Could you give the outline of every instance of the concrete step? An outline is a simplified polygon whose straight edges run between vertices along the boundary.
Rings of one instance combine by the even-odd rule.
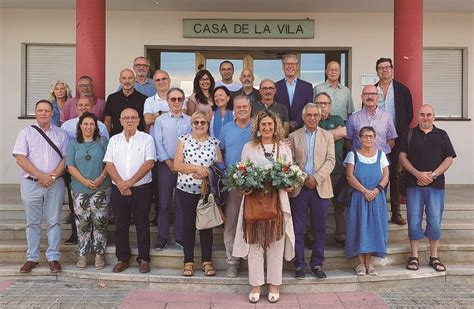
[[[25,209],[23,205],[13,204],[7,204],[5,205],[0,205],[0,218],[2,218],[2,220],[24,220],[26,219],[25,214]],[[67,205],[65,204],[64,203],[61,213],[61,217],[63,221],[66,217],[67,217],[69,213],[69,209]]]
[[[447,264],[454,263],[468,263],[474,261],[474,243],[470,241],[465,241],[459,240],[455,242],[442,241],[439,248],[439,255],[443,262]],[[151,262],[151,267],[181,270],[184,257],[183,250],[175,245],[170,245],[164,250],[160,251],[150,250]],[[407,240],[402,242],[397,242],[389,243],[385,259],[374,258],[374,265],[379,266],[388,266],[406,263],[407,260],[410,255],[410,247]],[[6,241],[4,240],[0,242],[0,263],[8,264],[17,263],[24,260],[27,248],[26,241],[14,240]],[[356,266],[356,260],[346,257],[343,248],[329,245],[325,249],[325,257],[324,268],[329,269],[352,268]],[[214,244],[213,249],[213,261],[217,270],[223,271],[227,268],[225,250],[222,244]],[[66,246],[62,245],[61,250],[62,256],[61,261],[66,264],[73,264],[77,261],[78,253],[77,246]],[[422,241],[419,246],[420,266],[427,267],[429,256],[429,247],[426,241]],[[108,265],[114,265],[117,261],[115,254],[115,247],[113,243],[109,243],[106,249],[106,261]],[[138,255],[138,250],[136,245],[132,241],[130,262],[133,266]],[[200,254],[200,246],[195,246],[195,261],[197,269],[201,265]],[[294,270],[293,262],[284,262],[284,269],[289,270]],[[241,259],[241,269],[246,270],[247,266],[246,260]],[[308,262],[311,255],[310,250],[305,250],[305,257]],[[89,261],[92,266],[94,259],[94,254],[90,254]],[[40,248],[43,253],[47,246],[44,242]],[[44,258],[44,254],[41,254],[41,261],[45,262]]]
[[[18,272],[20,264],[0,266],[0,274],[2,278],[26,280],[54,280],[94,283],[101,287],[110,286],[158,289],[162,291],[241,293],[249,293],[248,272],[241,272],[238,278],[226,278],[224,272],[218,272],[215,277],[205,277],[201,271],[195,271],[194,277],[182,277],[179,271],[172,269],[153,269],[147,274],[140,274],[135,264],[130,268],[119,274],[112,272],[112,265],[98,271],[91,267],[84,270],[79,270],[73,265],[63,265],[63,272],[56,274],[51,274],[47,265],[43,263],[29,274],[22,274]],[[346,269],[328,270],[326,279],[318,280],[308,273],[305,279],[294,279],[292,271],[283,271],[283,283],[280,288],[281,293],[306,293],[327,292],[386,291],[393,288],[410,287],[418,288],[425,286],[442,285],[451,284],[474,284],[474,267],[470,264],[451,264],[445,272],[437,272],[430,268],[424,267],[417,271],[406,270],[403,265],[396,265],[377,268],[380,275],[357,277],[353,269]],[[265,287],[261,294],[267,294]]]

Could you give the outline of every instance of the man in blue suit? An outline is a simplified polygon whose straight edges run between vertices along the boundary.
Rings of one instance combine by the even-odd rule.
[[[289,112],[290,128],[290,132],[295,130],[303,126],[302,113],[303,107],[308,103],[312,102],[313,98],[313,89],[311,84],[303,80],[297,78],[297,74],[299,70],[299,64],[297,56],[294,54],[287,54],[282,57],[282,64],[285,77],[277,82],[276,83],[276,87],[277,89],[275,97],[275,101],[279,102],[287,107]]]

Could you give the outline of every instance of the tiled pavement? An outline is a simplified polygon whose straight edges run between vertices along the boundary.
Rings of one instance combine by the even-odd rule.
[[[248,308],[343,308],[472,308],[474,303],[474,286],[448,285],[434,286],[412,289],[394,289],[381,293],[369,292],[294,294],[282,294],[280,301],[276,304],[270,304],[263,296],[257,305],[250,304],[247,300],[247,294],[213,293],[200,293],[190,292],[186,293],[164,292],[148,289],[111,288],[104,285],[75,283],[56,281],[0,281],[0,308],[141,308],[164,308],[168,309],[181,308],[193,309],[208,308],[216,309],[221,308],[229,309]]]

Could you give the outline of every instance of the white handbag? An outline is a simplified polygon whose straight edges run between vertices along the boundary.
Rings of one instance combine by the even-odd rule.
[[[212,228],[220,225],[224,223],[224,215],[222,209],[216,204],[214,196],[212,193],[207,193],[207,189],[208,185],[207,178],[205,178],[202,183],[201,190],[201,196],[198,202],[196,213],[196,229],[200,230]]]

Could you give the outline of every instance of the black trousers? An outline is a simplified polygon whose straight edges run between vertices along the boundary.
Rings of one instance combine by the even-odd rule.
[[[115,234],[116,256],[119,261],[128,262],[130,258],[131,254],[129,239],[129,231],[131,216],[133,213],[137,234],[138,250],[139,254],[137,260],[150,261],[150,236],[149,213],[151,202],[150,184],[146,184],[141,186],[131,188],[132,192],[132,196],[122,196],[120,192],[114,184],[112,188],[111,200],[114,216],[114,220],[116,229]]]
[[[191,194],[176,188],[176,203],[180,203],[182,211],[183,221],[183,237],[182,242],[184,253],[184,263],[190,262],[194,262],[194,257],[195,237],[196,229],[195,225],[196,219],[196,213],[197,205],[201,194]],[[201,253],[202,262],[211,261],[212,259],[213,233],[212,229],[199,230],[200,237]]]
[[[388,154],[388,158],[390,162],[389,169],[390,193],[390,200],[392,216],[400,216],[400,194],[398,186],[398,177],[397,173],[399,166],[399,155],[398,146],[395,146],[392,150],[390,154]]]

